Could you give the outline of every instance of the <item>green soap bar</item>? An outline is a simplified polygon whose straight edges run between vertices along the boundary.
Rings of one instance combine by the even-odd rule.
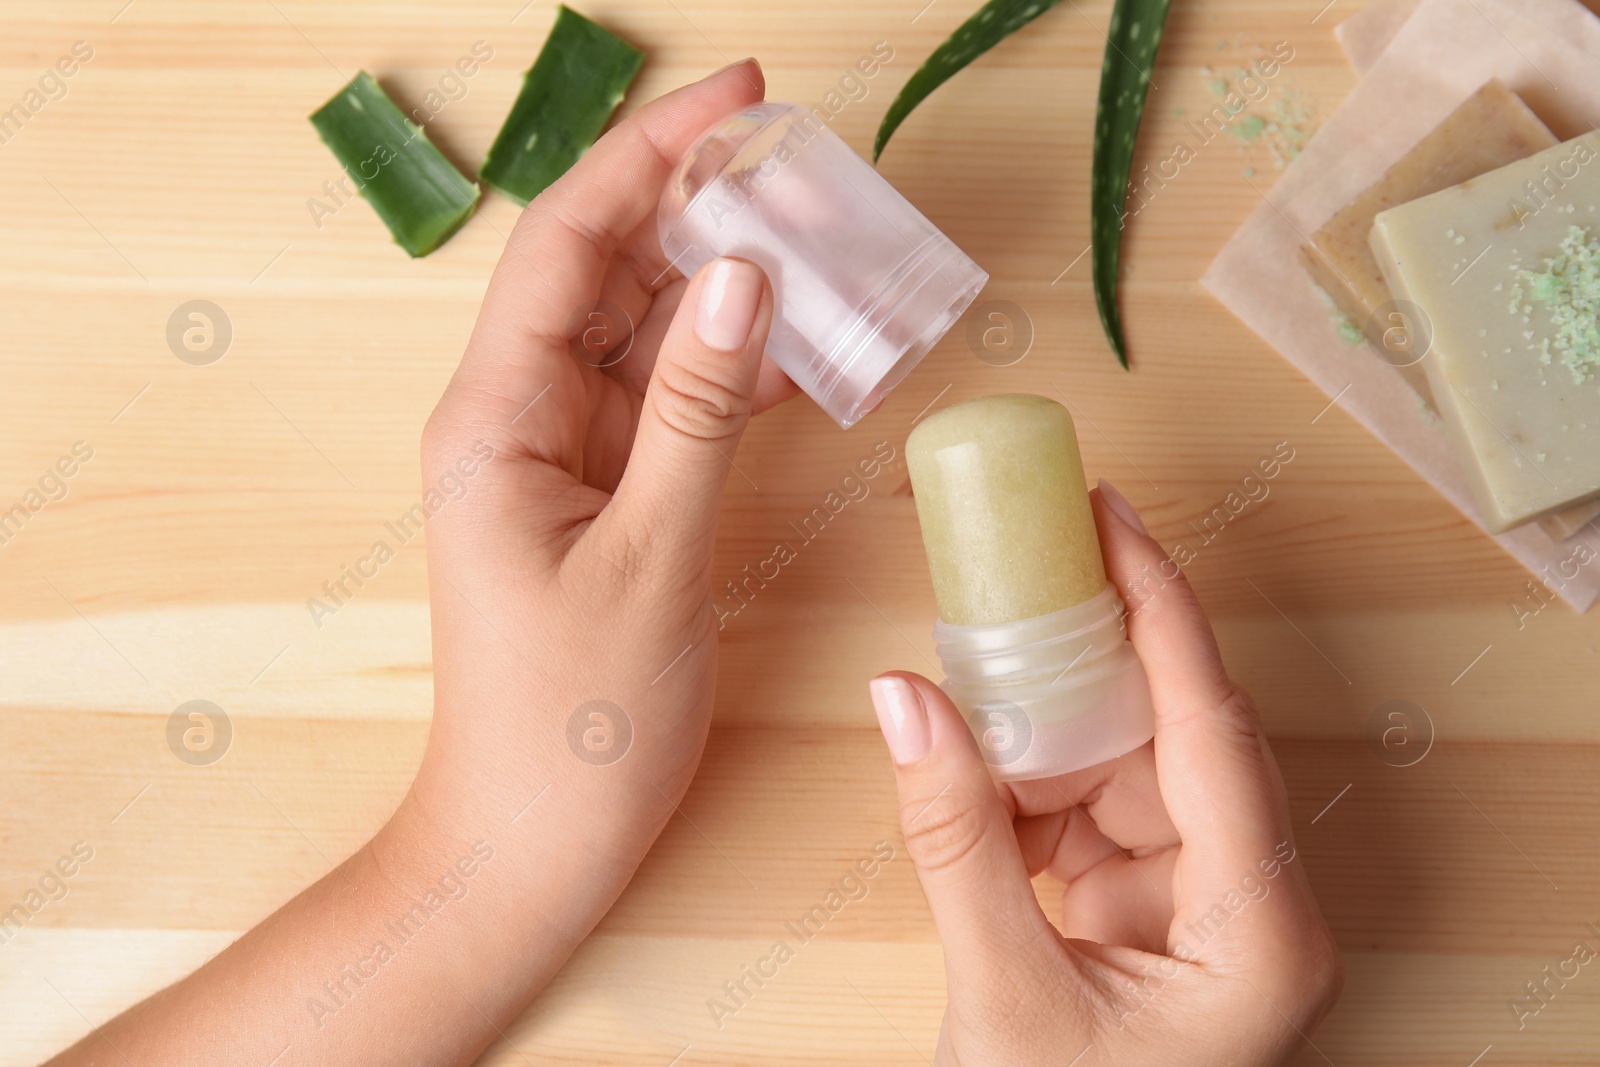
[[[370,75],[363,71],[311,116],[309,120],[399,244],[412,257],[426,256],[454,234],[474,211],[481,190],[458,171],[428,139],[425,132],[402,113]]]
[[[564,174],[596,140],[644,61],[644,54],[632,45],[563,5],[558,7],[555,23],[535,62],[525,75],[522,89],[478,172],[481,181],[523,206]]]
[[[1039,616],[1080,604],[1103,592],[1107,583],[1073,423],[1066,409],[1049,398],[1025,394],[988,396],[956,404],[927,418],[911,433],[906,446],[907,461],[940,617],[947,623],[962,625],[1005,623]]]

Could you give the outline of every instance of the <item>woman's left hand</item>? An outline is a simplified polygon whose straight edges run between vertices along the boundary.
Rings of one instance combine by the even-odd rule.
[[[464,1064],[473,1061],[548,980],[615,901],[688,787],[706,738],[714,696],[716,628],[708,584],[722,487],[749,415],[795,392],[762,354],[774,303],[763,273],[745,261],[715,259],[685,282],[660,254],[654,210],[673,166],[708,125],[762,97],[761,71],[747,61],[653,102],[619,125],[524,211],[493,276],[470,344],[423,435],[424,504],[411,521],[426,521],[433,626],[435,709],[427,750],[410,794],[374,839],[196,972],[102,1026],[55,1061],[58,1065],[121,1064]]]
[[[794,394],[794,386],[762,355],[772,312],[772,291],[760,269],[743,260],[715,259],[685,281],[658,246],[655,208],[674,165],[713,121],[762,98],[761,69],[748,60],[653,102],[613,130],[523,213],[494,274],[466,355],[428,424],[422,448],[426,483],[461,480],[467,491],[428,523],[436,718],[414,796],[440,826],[478,825],[538,846],[504,851],[529,857],[529,879],[548,877],[551,840],[584,870],[584,891],[603,913],[673,812],[698,764],[712,711],[717,634],[710,594],[710,568],[723,487],[749,415]],[[508,827],[508,817],[537,794],[536,816]]]

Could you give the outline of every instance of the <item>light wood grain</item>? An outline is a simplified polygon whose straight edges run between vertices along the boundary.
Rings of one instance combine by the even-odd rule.
[[[17,0],[0,10],[0,106],[9,106],[77,39],[96,56],[0,153],[0,338],[0,502],[10,504],[79,439],[95,456],[0,554],[0,902],[17,898],[76,840],[96,849],[68,892],[0,950],[0,1064],[30,1064],[203,960],[349,852],[387,816],[419,760],[431,701],[424,565],[420,540],[320,629],[304,603],[418,497],[417,433],[459,354],[515,208],[496,197],[436,256],[410,263],[360,202],[315,225],[305,203],[338,171],[304,116],[362,67],[410,106],[478,39],[496,54],[429,131],[466,168],[481,158],[553,16],[550,5],[136,0]],[[1585,972],[1520,1031],[1507,1002],[1600,920],[1600,716],[1594,715],[1598,625],[1558,604],[1518,619],[1528,575],[1200,290],[1194,279],[1255,202],[1275,171],[1261,148],[1224,139],[1207,146],[1130,226],[1125,296],[1134,373],[1118,370],[1100,338],[1084,259],[1089,136],[1108,0],[1055,9],[929,100],[896,135],[881,170],[994,275],[987,296],[1022,306],[1037,335],[1028,357],[1004,370],[975,360],[958,328],[874,417],[844,434],[802,402],[762,417],[741,446],[717,549],[719,583],[760,558],[879,440],[897,448],[927,405],[1009,389],[1066,395],[1078,410],[1088,475],[1109,477],[1140,505],[1163,543],[1176,545],[1276,441],[1296,450],[1270,491],[1202,548],[1190,569],[1233,670],[1255,693],[1285,769],[1302,856],[1351,965],[1346,998],[1297,1064],[1589,1064],[1600,1043],[1600,978]],[[864,680],[892,665],[931,671],[933,606],[902,462],[893,464],[726,625],[716,725],[700,778],[658,847],[597,934],[487,1058],[488,1063],[919,1063],[932,1055],[943,999],[938,943],[904,852],[745,1008],[717,1028],[705,1004],[879,839],[899,846],[890,773],[865,700]],[[914,65],[968,14],[955,0],[868,3],[602,2],[585,9],[647,47],[651,57],[625,108],[747,53],[763,59],[771,97],[814,102],[877,40],[896,57],[834,124],[858,150]],[[1233,0],[1174,5],[1138,162],[1165,157],[1187,109],[1209,107],[1208,76],[1284,39],[1296,50],[1279,83],[1322,117],[1354,82],[1329,29],[1355,6],[1344,0],[1312,24],[1318,4]],[[228,708],[237,734],[224,761],[191,768],[165,748],[166,715],[192,697]],[[164,341],[167,316],[192,297],[222,304],[236,332],[226,359],[201,369],[174,360]],[[1369,717],[1389,699],[1414,701],[1432,718],[1433,748],[1412,768],[1386,766],[1367,739]]]

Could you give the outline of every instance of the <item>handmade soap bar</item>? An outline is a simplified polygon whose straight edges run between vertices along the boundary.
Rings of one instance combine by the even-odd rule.
[[[1600,493],[1600,242],[1600,133],[1590,133],[1464,183],[1378,214],[1369,240],[1393,296],[1416,304],[1427,354],[1422,362],[1438,409],[1451,431],[1487,529],[1497,533]]]
[[[1539,527],[1554,540],[1566,540],[1588,526],[1596,517],[1600,517],[1600,500],[1591,500],[1551,513],[1538,521]]]
[[[1385,332],[1392,324],[1388,318],[1373,315],[1391,296],[1367,239],[1377,213],[1468,180],[1557,144],[1556,138],[1514,93],[1497,80],[1490,80],[1465,101],[1387,171],[1383,177],[1325,223],[1300,250],[1309,273],[1356,328],[1364,330],[1380,354],[1385,352]],[[1397,354],[1388,357],[1425,401],[1432,401],[1422,367]]]
[[[984,397],[956,404],[925,419],[907,441],[907,460],[940,616],[944,622],[963,625],[1009,622],[1038,616],[1080,604],[1105,591],[1107,585],[1073,423],[1065,407],[1043,396],[1016,394]]]

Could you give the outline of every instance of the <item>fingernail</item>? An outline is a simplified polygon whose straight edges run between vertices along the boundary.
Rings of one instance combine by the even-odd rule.
[[[1098,487],[1107,506],[1123,521],[1130,527],[1139,533],[1148,536],[1148,530],[1131,503],[1110,483],[1103,478],[1098,481]]]
[[[713,72],[708,77],[715,77],[728,70],[748,64],[756,64],[759,68],[759,63],[755,57],[751,56],[729,63]]]
[[[895,764],[902,765],[917,761],[927,755],[931,742],[927,713],[919,696],[909,682],[899,676],[883,676],[869,682],[869,689],[880,727]]]
[[[745,260],[719,258],[712,261],[707,270],[707,275],[701,287],[694,331],[705,345],[721,351],[742,351],[748,341],[762,292],[762,275],[759,269]]]

